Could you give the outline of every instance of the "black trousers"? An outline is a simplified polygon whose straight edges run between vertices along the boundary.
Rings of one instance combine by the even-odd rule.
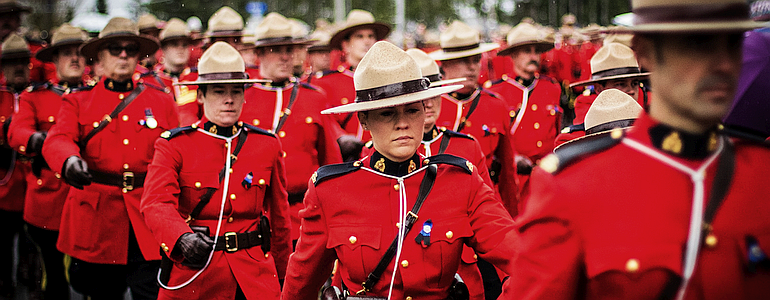
[[[37,287],[43,291],[44,299],[57,299],[68,300],[70,297],[69,285],[66,279],[66,275],[64,265],[64,254],[57,250],[56,245],[58,238],[59,232],[51,230],[43,229],[27,223],[25,228],[29,237],[35,244],[39,250],[40,257],[42,258],[42,267],[45,285]]]
[[[9,296],[13,294],[15,289],[12,280],[14,258],[13,260],[14,245],[13,241],[16,235],[23,232],[23,221],[22,212],[13,212],[0,210],[0,296]],[[22,233],[19,237],[20,244],[24,238]]]

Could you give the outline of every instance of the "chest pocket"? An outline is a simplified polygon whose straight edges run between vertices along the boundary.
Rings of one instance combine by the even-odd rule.
[[[587,250],[585,256],[586,270],[589,280],[596,279],[605,274],[622,274],[632,279],[638,278],[651,270],[667,270],[674,274],[681,275],[682,261],[682,247],[677,245],[654,245],[647,244],[643,245],[631,245],[623,247],[608,247],[603,249]]]
[[[375,268],[384,251],[379,251],[383,241],[381,225],[371,224],[361,224],[351,225],[330,225],[328,238],[326,248],[335,250],[341,264],[347,271],[351,278],[365,278],[371,270]],[[390,241],[386,241],[389,245]]]
[[[217,172],[180,172],[179,177],[179,183],[181,192],[179,199],[179,210],[186,214],[190,213],[197,204],[202,195],[210,188],[219,189],[220,186]],[[218,205],[209,205],[201,212],[201,216],[203,216],[207,210],[207,208],[216,206],[215,210],[218,212]],[[214,193],[213,200],[218,193]]]
[[[431,286],[440,286],[448,283],[453,276],[459,265],[465,239],[473,236],[473,232],[467,217],[453,217],[455,218],[435,219],[432,220],[433,225],[431,230],[430,239],[430,245],[423,248],[422,254],[425,265],[434,267],[425,268],[426,272],[434,272],[438,269],[438,273],[432,274],[425,274],[427,283]],[[422,227],[423,223],[418,221],[412,229],[416,231]],[[408,240],[404,242],[414,243],[414,240]]]

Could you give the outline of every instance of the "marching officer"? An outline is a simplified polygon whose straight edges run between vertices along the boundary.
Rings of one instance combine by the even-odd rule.
[[[155,280],[160,257],[157,244],[139,212],[139,203],[142,193],[147,166],[152,159],[155,141],[162,131],[176,127],[178,123],[175,104],[169,94],[131,80],[139,58],[154,54],[160,45],[154,40],[139,36],[136,24],[125,18],[116,17],[110,20],[98,37],[81,46],[80,51],[86,59],[97,59],[104,70],[104,77],[94,86],[65,96],[58,115],[58,121],[50,130],[42,152],[49,166],[72,186],[65,202],[57,248],[73,258],[69,271],[70,282],[75,290],[96,299],[119,299],[129,286],[134,299],[156,299],[158,291]]]
[[[0,6],[0,40],[5,41],[11,33],[20,34],[20,29],[22,22],[22,15],[32,13],[32,8],[24,5],[15,0],[4,0]],[[32,56],[30,63],[29,82],[45,82],[56,79],[56,75],[55,66],[50,63],[43,63]],[[28,42],[28,46],[29,50],[33,55],[46,45],[40,42]],[[0,80],[4,77],[0,74]]]
[[[204,107],[204,118],[192,125],[164,132],[155,144],[155,155],[148,169],[147,183],[141,204],[141,211],[148,225],[165,254],[175,262],[172,269],[161,269],[161,275],[170,277],[161,291],[158,299],[278,299],[280,292],[279,280],[283,280],[291,248],[285,172],[280,142],[274,135],[254,126],[238,121],[244,101],[244,84],[263,80],[247,79],[244,62],[237,50],[224,42],[217,42],[204,53],[199,64],[200,75],[197,81],[178,83],[199,85],[198,96]]]
[[[330,72],[331,62],[331,49],[329,46],[331,35],[327,32],[325,30],[317,29],[308,37],[315,42],[307,48],[308,55],[307,57],[309,65],[309,74],[304,82],[315,84],[315,78],[321,78]]]
[[[507,37],[508,47],[498,52],[499,56],[507,55],[512,57],[514,73],[505,75],[498,81],[484,83],[489,89],[501,95],[506,100],[511,124],[510,129],[511,141],[516,153],[516,161],[519,183],[520,199],[526,200],[529,189],[528,178],[532,167],[538,160],[547,155],[553,150],[555,137],[560,133],[561,115],[560,102],[561,90],[560,85],[549,78],[538,74],[541,54],[553,48],[553,43],[542,38],[538,30],[533,25],[522,23],[512,29]]]
[[[282,299],[313,299],[331,271],[334,260],[338,259],[338,273],[345,287],[341,292],[369,299],[444,299],[457,290],[452,287],[455,281],[463,245],[467,244],[488,260],[507,272],[509,259],[514,256],[513,221],[495,196],[493,191],[478,174],[477,168],[465,159],[446,154],[429,157],[419,156],[420,138],[423,134],[425,115],[422,100],[440,95],[462,87],[458,85],[429,88],[429,80],[423,77],[419,66],[409,55],[390,42],[377,42],[362,60],[354,75],[357,97],[354,103],[325,110],[324,113],[356,112],[363,126],[371,131],[375,151],[369,156],[357,161],[322,167],[310,178],[308,191],[304,200],[306,207],[301,213],[302,220],[301,235],[294,254],[290,258]],[[336,294],[336,287],[331,287],[323,292]]]
[[[770,286],[768,229],[770,225],[769,187],[764,183],[770,163],[770,151],[766,144],[726,136],[719,132],[719,123],[731,107],[740,72],[743,32],[761,26],[749,19],[747,2],[732,0],[702,1],[666,1],[634,0],[631,4],[635,19],[632,27],[634,51],[642,68],[651,72],[649,78],[656,91],[648,113],[642,113],[629,131],[615,130],[596,142],[583,143],[568,156],[559,154],[543,159],[533,174],[531,201],[516,223],[520,244],[504,299],[761,299],[767,297]],[[669,14],[674,10],[685,13]]]
[[[325,94],[313,86],[300,82],[292,74],[292,58],[295,47],[303,47],[311,42],[305,39],[296,39],[291,37],[291,28],[289,21],[279,13],[269,13],[256,28],[256,48],[260,63],[260,79],[272,80],[270,83],[256,83],[245,91],[246,100],[241,118],[245,122],[277,134],[282,143],[287,169],[287,188],[292,218],[297,218],[298,211],[303,208],[302,200],[307,189],[307,180],[319,166],[342,162],[338,146],[335,141],[335,125],[330,117],[319,114],[324,106]],[[299,219],[292,219],[292,241],[298,238]]]
[[[137,26],[140,34],[146,36],[159,40],[160,39],[159,35],[162,29],[161,22],[155,15],[149,13],[145,13],[138,18],[137,22]],[[157,51],[154,54],[142,59],[138,68],[143,68],[149,71],[153,70],[157,64],[158,64],[163,53],[161,51]]]
[[[19,98],[19,110],[14,116],[9,128],[9,145],[20,153],[32,158],[32,172],[27,173],[26,180],[27,188],[25,198],[24,219],[27,224],[27,233],[38,247],[43,260],[43,268],[46,275],[45,299],[69,299],[70,291],[66,280],[63,260],[65,255],[56,249],[63,207],[69,190],[69,185],[63,183],[46,164],[40,153],[49,129],[55,124],[63,96],[74,90],[84,87],[83,74],[85,67],[85,59],[77,48],[88,40],[88,36],[83,30],[65,23],[54,32],[51,46],[36,52],[37,59],[43,62],[53,62],[56,66],[58,81],[30,86]]]

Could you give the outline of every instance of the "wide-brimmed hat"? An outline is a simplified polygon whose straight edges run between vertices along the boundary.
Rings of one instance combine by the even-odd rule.
[[[507,36],[507,41],[508,47],[498,52],[497,55],[502,56],[508,55],[515,51],[519,47],[532,45],[536,46],[537,51],[542,52],[546,52],[554,48],[554,41],[547,39],[543,32],[532,25],[527,23],[520,23],[509,32]]]
[[[324,30],[318,29],[311,33],[309,37],[313,44],[307,48],[308,52],[330,52],[331,48],[329,44],[331,38],[331,34]]]
[[[413,58],[420,68],[423,76],[430,80],[430,84],[429,87],[432,87],[444,85],[461,82],[465,80],[465,78],[458,78],[446,80],[442,80],[442,76],[438,65],[433,58],[432,58],[426,53],[419,49],[414,48],[406,50],[406,53]]]
[[[243,32],[244,26],[244,22],[242,16],[232,8],[227,6],[223,6],[212,15],[208,21],[208,27],[205,37],[240,37],[244,36]]]
[[[610,43],[600,48],[590,60],[590,65],[592,73],[591,79],[570,84],[570,87],[580,86],[593,84],[599,82],[618,79],[635,78],[640,78],[648,76],[649,72],[642,73],[632,49],[620,43]]]
[[[297,38],[294,37],[295,29],[291,21],[280,14],[275,12],[271,12],[262,20],[255,30],[255,38],[254,47],[260,48],[262,47],[284,45],[307,45],[312,44],[312,42],[303,37]]]
[[[569,141],[558,146],[553,151],[557,151],[563,147],[576,142],[594,139],[607,134],[613,134],[613,130],[631,127],[643,109],[631,96],[617,89],[608,89],[601,92],[594,101],[586,114],[584,124],[586,135]],[[615,134],[621,133],[615,130]]]
[[[202,55],[198,65],[198,77],[196,81],[186,81],[175,83],[173,85],[193,85],[216,84],[229,84],[265,82],[270,82],[269,80],[255,79],[248,79],[248,75],[245,71],[245,63],[238,50],[225,42],[219,41],[211,45]]]
[[[52,62],[54,53],[65,46],[78,46],[84,43],[88,40],[88,36],[85,31],[68,23],[64,23],[53,33],[51,45],[45,48],[38,50],[35,55],[36,59],[45,62]]]
[[[187,27],[186,23],[180,19],[176,18],[171,18],[166,24],[164,29],[160,33],[159,37],[161,44],[174,40],[183,40],[191,44],[193,40],[190,36],[190,32]]]
[[[430,88],[428,79],[423,77],[420,67],[415,60],[404,51],[390,42],[381,41],[374,44],[364,56],[356,69],[353,77],[356,94],[355,102],[324,110],[322,114],[342,113],[371,110],[407,104],[430,98],[462,88],[462,85],[453,85]]]
[[[31,7],[26,6],[19,3],[18,1],[14,0],[0,0],[0,13],[10,13],[14,12],[23,13],[31,13],[32,11]]]
[[[343,28],[335,33],[330,40],[329,46],[335,49],[342,49],[342,42],[352,33],[357,30],[368,28],[374,31],[377,40],[382,40],[390,33],[391,27],[387,24],[380,22],[375,22],[374,16],[368,11],[358,9],[354,9],[349,12]]]
[[[160,22],[155,15],[147,13],[140,16],[137,21],[137,27],[140,33],[147,33],[155,31],[160,31]]]
[[[605,29],[604,32],[607,34],[604,39],[603,42],[604,45],[607,45],[611,43],[619,43],[624,45],[628,47],[632,46],[633,33],[631,33],[627,27],[623,26],[613,26]]]
[[[480,43],[480,36],[477,30],[460,21],[455,20],[439,35],[441,49],[430,53],[430,57],[440,61],[461,58],[475,55],[490,51],[499,48],[499,45],[495,43]]]
[[[23,59],[28,59],[32,56],[28,45],[24,38],[16,33],[12,33],[2,42],[2,46],[0,50],[0,62],[10,61],[14,60]]]
[[[80,47],[80,52],[88,59],[96,58],[99,50],[103,46],[109,42],[118,41],[133,41],[138,43],[140,48],[139,53],[140,58],[153,54],[158,50],[159,46],[158,42],[154,39],[139,35],[139,32],[135,23],[128,19],[121,17],[113,17],[107,24],[98,35],[98,38],[90,40]]]
[[[633,24],[628,30],[637,33],[688,33],[711,32],[741,32],[761,27],[765,24],[750,20],[748,3],[744,0],[657,0],[632,0],[631,4],[633,15]]]

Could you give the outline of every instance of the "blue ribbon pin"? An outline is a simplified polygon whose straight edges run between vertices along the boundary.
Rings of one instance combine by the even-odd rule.
[[[241,183],[244,188],[248,190],[252,185],[253,176],[252,172],[249,172],[245,177]]]
[[[430,218],[423,223],[422,228],[422,229],[416,237],[414,240],[424,248],[428,247],[430,244],[430,235],[432,230],[433,224]]]

